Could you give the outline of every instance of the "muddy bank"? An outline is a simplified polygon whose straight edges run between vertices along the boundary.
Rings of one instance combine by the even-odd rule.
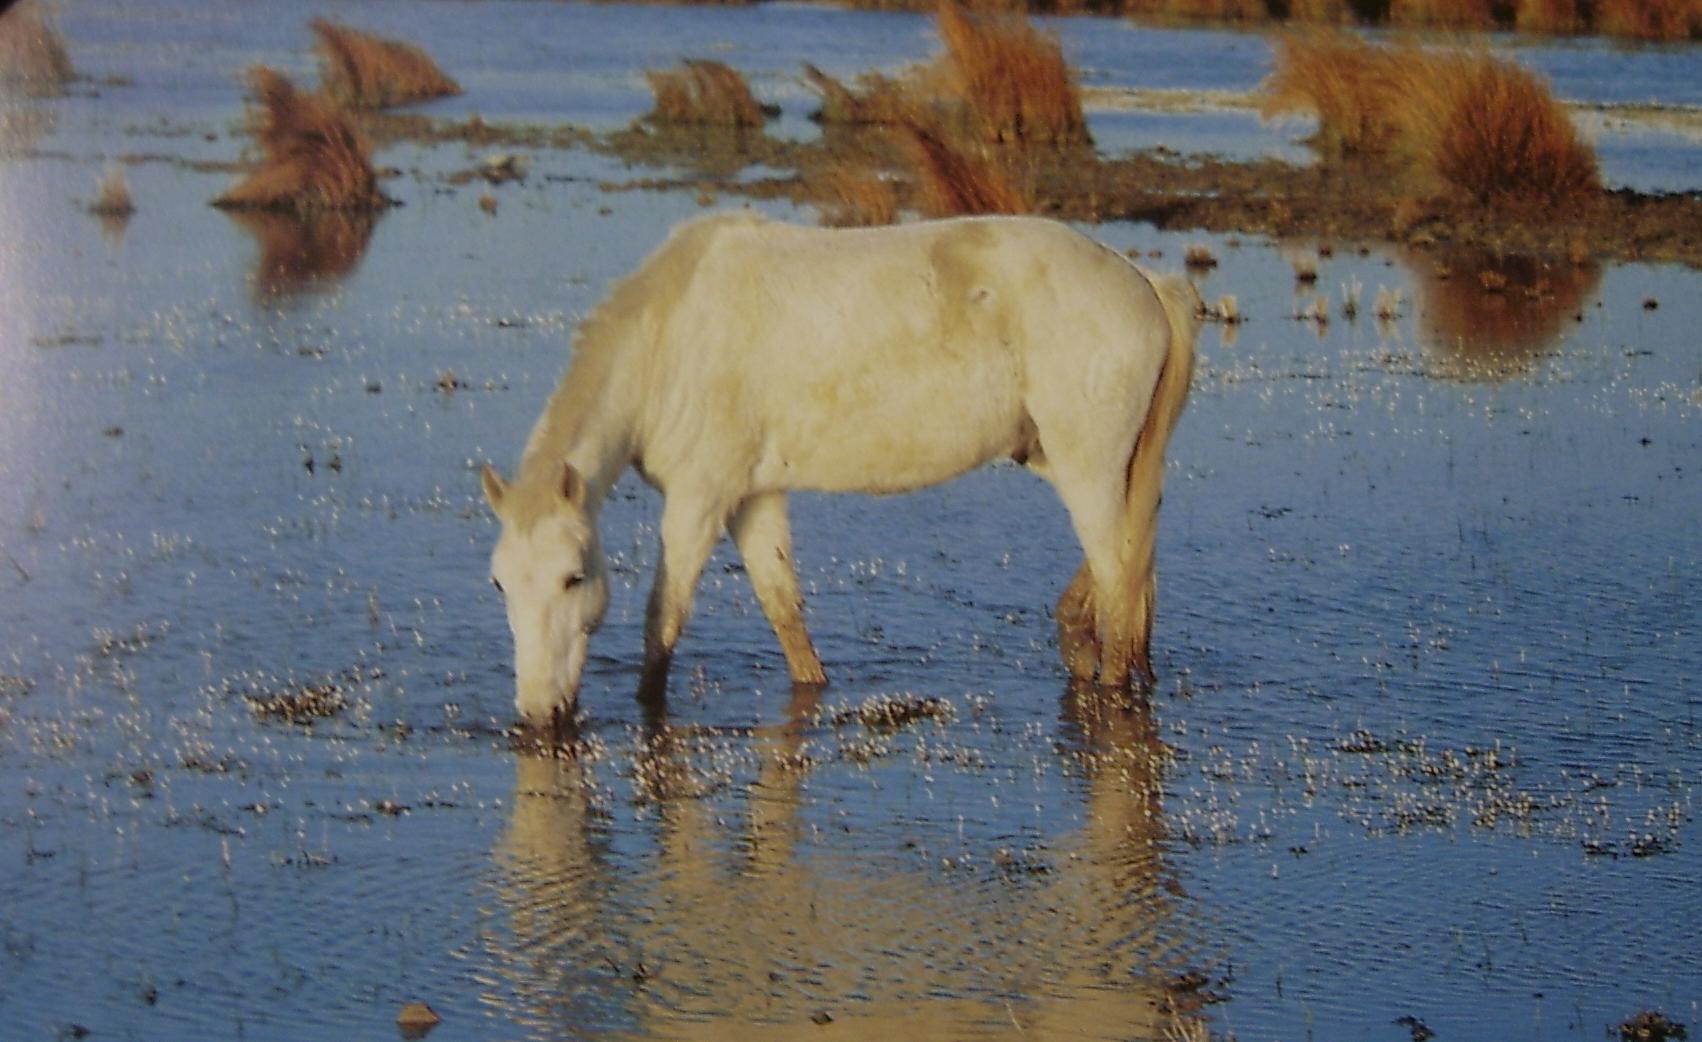
[[[1647,194],[1628,189],[1603,190],[1587,202],[1558,213],[1540,206],[1518,211],[1450,200],[1391,176],[1387,168],[1329,163],[1302,165],[1276,160],[1238,162],[1212,157],[1190,157],[1162,148],[1108,158],[1089,149],[1013,152],[1002,160],[1031,190],[1041,214],[1079,222],[1140,221],[1165,229],[1390,243],[1418,249],[1453,247],[1538,257],[1555,263],[1579,264],[1589,260],[1673,262],[1702,267],[1702,194]],[[710,127],[658,128],[641,123],[601,135],[579,127],[443,120],[414,115],[377,117],[370,130],[376,140],[509,148],[584,148],[628,163],[633,176],[603,184],[609,190],[694,190],[705,204],[721,196],[785,200],[828,208],[838,203],[833,175],[849,173],[878,178],[892,187],[903,210],[918,210],[919,186],[891,138],[879,128],[829,127],[815,140],[783,140],[755,130]]]

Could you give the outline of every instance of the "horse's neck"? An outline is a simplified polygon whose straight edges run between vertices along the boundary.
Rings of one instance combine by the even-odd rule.
[[[607,359],[579,354],[553,395],[529,438],[519,471],[522,480],[558,480],[562,462],[571,463],[586,481],[593,503],[598,505],[632,460],[632,410],[612,378]]]

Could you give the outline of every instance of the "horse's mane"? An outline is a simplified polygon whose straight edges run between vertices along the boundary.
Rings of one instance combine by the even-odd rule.
[[[560,452],[573,442],[580,428],[595,417],[600,402],[610,391],[609,378],[620,356],[629,351],[646,352],[665,325],[712,239],[725,228],[758,226],[767,222],[762,215],[752,212],[726,212],[693,219],[676,227],[665,241],[634,272],[615,281],[604,299],[580,322],[574,337],[570,366],[527,441],[524,459]]]

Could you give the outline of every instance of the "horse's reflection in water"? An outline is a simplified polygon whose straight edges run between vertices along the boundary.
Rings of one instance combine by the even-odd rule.
[[[500,978],[489,981],[489,1001],[538,1038],[603,1036],[694,1039],[792,1039],[830,1020],[849,1037],[957,1040],[987,1038],[1152,1038],[1190,1031],[1200,1018],[1189,958],[1197,950],[1161,858],[1160,766],[1163,752],[1146,706],[1117,707],[1090,693],[1064,695],[1064,729],[1077,743],[1065,753],[1085,789],[1080,830],[1046,838],[1046,855],[977,855],[967,868],[907,848],[903,833],[875,834],[849,852],[842,836],[826,842],[813,829],[840,819],[810,812],[802,785],[839,764],[807,768],[817,695],[800,691],[783,723],[758,730],[750,739],[761,763],[746,795],[742,830],[716,817],[725,801],[702,799],[684,747],[692,738],[660,725],[632,767],[641,799],[655,801],[654,851],[637,851],[597,806],[591,769],[571,759],[520,756],[510,827],[498,845],[499,893],[508,927],[487,932]]]

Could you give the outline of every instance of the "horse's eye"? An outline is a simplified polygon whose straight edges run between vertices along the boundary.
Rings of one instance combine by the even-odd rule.
[[[493,586],[500,592],[505,592],[503,587],[499,580],[498,581],[493,575],[490,580]]]
[[[564,591],[571,591],[583,582],[585,578],[584,573],[575,573],[567,576],[564,580],[563,587]]]

